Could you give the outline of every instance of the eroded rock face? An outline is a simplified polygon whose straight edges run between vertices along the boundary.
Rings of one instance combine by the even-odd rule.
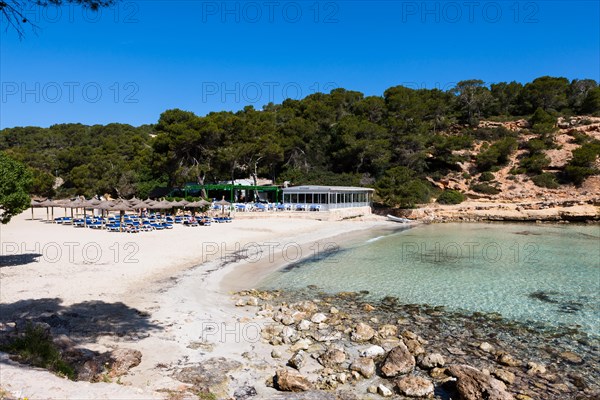
[[[454,365],[447,368],[447,373],[457,379],[457,390],[461,399],[468,400],[514,400],[514,397],[506,391],[506,387],[504,383],[472,367],[465,365]]]
[[[396,381],[396,385],[400,393],[406,396],[411,397],[428,397],[434,393],[434,386],[432,382],[426,378],[414,376],[408,376],[400,379]]]
[[[131,349],[118,349],[110,352],[110,357],[112,362],[109,374],[112,377],[116,377],[124,375],[132,368],[140,364],[142,358],[142,354],[140,351]]]
[[[274,380],[275,387],[279,390],[283,391],[287,391],[298,392],[311,390],[313,386],[307,378],[297,372],[285,369],[281,369],[276,372]]]
[[[415,359],[403,342],[399,342],[399,345],[390,351],[382,364],[381,369],[382,374],[386,377],[394,377],[403,374],[411,373],[415,366]]]
[[[186,367],[178,371],[174,374],[174,378],[182,382],[191,384],[196,389],[203,392],[209,392],[218,395],[226,395],[227,391],[227,385],[229,381],[228,377],[232,371],[239,369],[242,365],[239,361],[231,360],[221,357],[218,358],[211,358],[197,365]]]

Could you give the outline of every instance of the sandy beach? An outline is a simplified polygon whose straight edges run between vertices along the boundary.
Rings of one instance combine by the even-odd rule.
[[[4,353],[0,361],[0,393],[9,398],[95,398],[166,398],[191,386],[174,377],[183,370],[220,357],[240,365],[253,364],[259,368],[238,368],[229,385],[222,388],[222,396],[231,396],[230,388],[265,379],[272,371],[260,367],[270,355],[268,346],[261,344],[254,326],[245,324],[254,313],[249,307],[235,307],[231,291],[250,288],[276,268],[334,247],[340,240],[350,240],[370,229],[393,229],[392,224],[376,216],[346,221],[328,222],[306,219],[237,219],[233,223],[191,228],[176,225],[173,230],[135,234],[113,233],[45,223],[43,210],[35,210],[35,221],[28,210],[0,228],[1,253],[0,286],[1,325],[4,330],[15,319],[38,319],[56,312],[71,319],[64,333],[79,347],[100,353],[123,348],[141,351],[141,362],[124,375],[102,383],[72,382],[42,370],[13,363]],[[268,398],[271,389],[258,385],[266,392],[257,394]]]

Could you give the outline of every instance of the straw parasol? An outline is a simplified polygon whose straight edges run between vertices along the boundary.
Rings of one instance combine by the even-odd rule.
[[[57,206],[56,205],[52,200],[48,199],[45,200],[39,203],[39,206],[42,207],[46,207],[47,214],[47,218],[46,222],[50,222],[49,212],[49,208],[52,208],[52,218],[53,216],[53,207]]]
[[[231,203],[227,201],[223,198],[223,199],[214,203],[215,205],[219,205],[222,206],[222,214],[226,213],[224,212],[226,206],[230,206],[231,204]]]
[[[42,201],[38,201],[34,199],[32,199],[30,200],[31,216],[31,220],[34,220],[34,208],[38,208],[42,207],[38,204]]]
[[[171,205],[173,207],[185,207],[189,205],[191,203],[185,200],[181,200],[181,201],[172,202]]]
[[[122,232],[123,226],[123,219],[125,211],[132,210],[133,206],[126,200],[122,199],[118,199],[111,204],[110,203],[109,210],[114,211],[119,211],[120,215],[120,220],[119,231]]]
[[[84,212],[84,226],[86,226],[86,222],[87,218],[86,211],[87,201],[83,198],[78,197],[71,201],[66,205],[71,208],[71,215],[73,219],[73,210],[75,209],[82,208]]]

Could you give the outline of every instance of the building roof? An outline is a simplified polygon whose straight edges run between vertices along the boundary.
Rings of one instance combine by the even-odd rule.
[[[308,185],[306,186],[297,186],[285,188],[281,189],[285,193],[303,193],[307,192],[318,193],[341,192],[372,192],[375,190],[371,188],[361,187],[339,186],[318,186]]]

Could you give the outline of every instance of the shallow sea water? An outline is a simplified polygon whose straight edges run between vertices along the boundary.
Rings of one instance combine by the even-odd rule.
[[[577,328],[593,336],[600,336],[600,225],[499,224],[460,224],[421,225],[410,229],[383,235],[379,233],[326,254],[291,265],[269,276],[261,285],[263,289],[300,289],[312,284],[326,292],[332,293],[344,291],[369,291],[368,297],[378,299],[388,296],[398,297],[400,303],[444,306],[450,310],[472,312],[500,313],[506,319],[527,323],[532,322],[551,327]]]

